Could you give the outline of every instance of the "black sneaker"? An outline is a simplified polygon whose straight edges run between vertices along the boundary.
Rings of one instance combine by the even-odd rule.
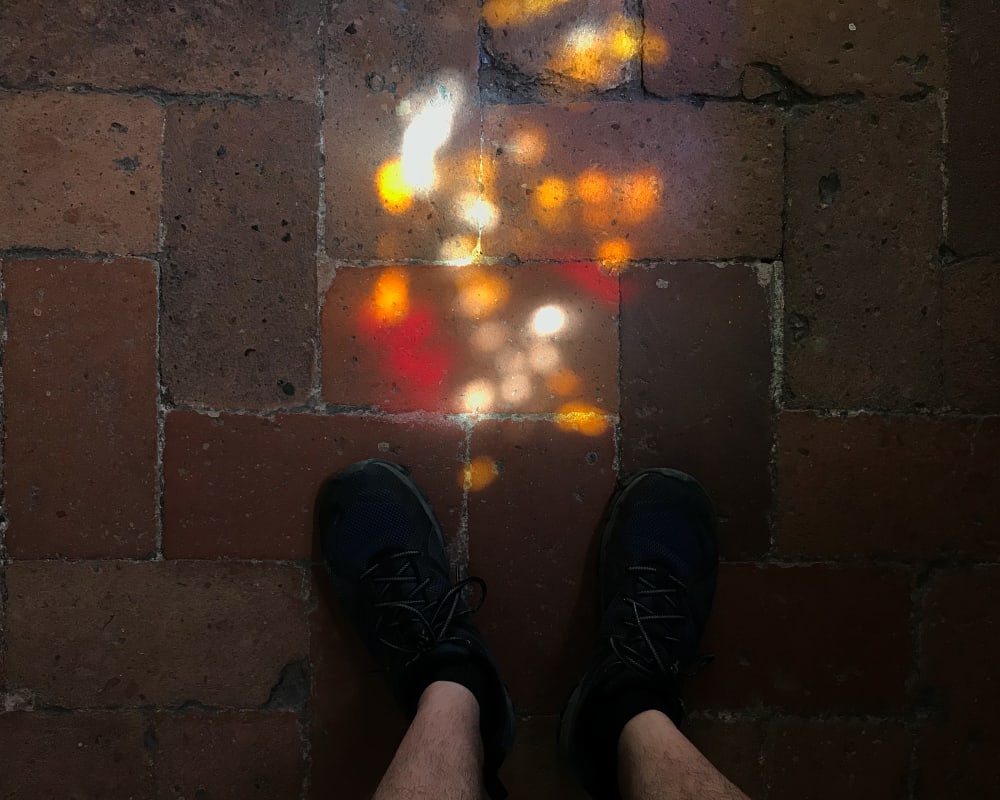
[[[325,565],[335,591],[376,662],[380,665],[400,706],[412,720],[421,694],[430,682],[444,678],[468,685],[479,701],[485,761],[484,778],[493,798],[506,796],[495,775],[513,743],[514,717],[511,702],[487,647],[469,618],[485,598],[485,584],[478,577],[452,583],[443,534],[430,506],[405,469],[380,459],[356,463],[327,481],[318,492],[316,518]],[[479,590],[474,609],[465,601],[469,587]]]
[[[717,578],[718,560],[714,511],[706,492],[691,476],[667,468],[642,471],[629,480],[610,505],[601,543],[599,574],[602,616],[593,663],[574,691],[564,711],[559,732],[559,750],[564,761],[591,796],[617,798],[617,740],[625,723],[637,712],[651,708],[663,711],[678,725],[685,713],[680,694],[682,678],[706,661],[698,656],[698,645],[710,611]]]

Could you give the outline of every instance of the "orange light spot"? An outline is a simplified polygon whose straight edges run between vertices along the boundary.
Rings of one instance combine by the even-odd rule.
[[[408,275],[401,269],[388,269],[381,274],[376,282],[370,301],[370,307],[374,317],[380,323],[386,325],[395,325],[405,319],[409,312],[410,306]]]
[[[611,272],[618,272],[623,268],[631,256],[631,248],[628,242],[623,239],[610,239],[601,243],[598,249],[598,256],[602,265]]]
[[[414,194],[413,187],[405,180],[401,158],[396,158],[385,162],[379,167],[376,176],[376,187],[383,207],[392,214],[401,214],[408,210],[412,204]]]
[[[597,436],[608,430],[609,422],[603,411],[598,407],[579,402],[571,402],[560,407],[556,417],[556,425],[562,430],[570,432],[576,432],[589,436]]]
[[[592,168],[580,174],[576,181],[576,193],[585,203],[592,204],[604,203],[609,199],[611,190],[611,183],[608,177],[600,169]]]
[[[622,215],[626,222],[638,223],[646,220],[654,213],[662,198],[662,183],[658,175],[651,173],[641,173],[630,176],[624,184]]]
[[[565,181],[557,177],[547,177],[539,184],[535,192],[535,200],[540,207],[545,210],[552,210],[560,208],[569,197],[569,187]]]
[[[563,367],[547,377],[546,384],[550,391],[561,397],[573,395],[578,393],[581,385],[581,379],[576,373],[567,368]]]
[[[663,37],[648,30],[644,34],[642,45],[643,61],[649,64],[656,64],[665,62],[669,59],[671,52],[669,42]]]
[[[480,456],[475,458],[463,468],[460,481],[464,488],[470,491],[480,491],[494,482],[499,476],[499,470],[496,461],[488,456]]]
[[[491,275],[477,274],[469,279],[462,279],[460,287],[458,301],[460,309],[467,318],[480,319],[491,316],[504,306],[509,298],[510,292],[510,287],[507,281]]]
[[[546,138],[544,133],[537,129],[529,128],[518,131],[512,138],[509,144],[505,145],[504,152],[509,152],[517,164],[525,166],[531,166],[536,165],[540,162],[546,151]]]
[[[639,52],[641,45],[641,39],[634,23],[627,23],[613,32],[611,39],[610,48],[612,54],[617,58],[621,60],[627,60],[636,56]]]

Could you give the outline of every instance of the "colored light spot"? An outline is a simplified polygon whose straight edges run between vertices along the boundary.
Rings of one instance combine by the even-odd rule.
[[[461,475],[461,483],[466,490],[473,491],[480,491],[494,482],[499,476],[499,470],[496,461],[488,456],[478,456],[464,466]]]
[[[483,379],[466,385],[460,393],[465,411],[472,413],[482,413],[490,411],[494,398],[494,390],[491,384]]]
[[[556,424],[561,430],[580,433],[589,436],[597,436],[608,430],[609,422],[603,411],[598,407],[579,402],[571,402],[560,407],[555,420]]]
[[[523,25],[534,19],[550,13],[554,9],[569,2],[571,0],[486,0],[483,6],[483,16],[491,26],[500,26]]]
[[[534,166],[540,162],[546,151],[546,141],[544,133],[538,130],[529,128],[518,131],[504,147],[505,153],[510,153],[516,163],[525,166]]]
[[[524,374],[516,374],[505,377],[502,381],[500,387],[500,396],[503,401],[510,405],[519,405],[529,399],[532,393],[532,387],[531,378]]]
[[[570,396],[578,393],[582,382],[579,376],[573,371],[567,368],[563,367],[550,374],[545,382],[550,391],[559,396],[564,397]]]
[[[528,359],[532,369],[536,372],[542,374],[550,373],[558,367],[560,360],[560,354],[558,348],[547,342],[537,342],[530,347],[528,354]]]
[[[414,193],[413,188],[404,178],[401,158],[397,158],[384,162],[379,168],[376,175],[376,183],[378,194],[384,208],[392,214],[401,214],[408,210],[412,204]]]
[[[581,173],[576,180],[576,193],[586,204],[597,204],[607,202],[611,193],[611,182],[606,174],[594,167]]]
[[[441,260],[452,266],[463,266],[473,263],[479,255],[480,251],[477,236],[470,234],[451,236],[442,244],[440,255]]]
[[[370,307],[376,321],[383,325],[394,325],[406,318],[410,308],[409,291],[409,279],[406,273],[400,269],[390,269],[385,271],[379,276],[370,299]]]
[[[629,176],[625,183],[622,194],[622,215],[625,221],[632,223],[640,223],[646,220],[654,213],[662,198],[662,182],[657,174],[648,173],[639,173]]]
[[[642,43],[642,52],[644,62],[651,64],[656,64],[665,62],[669,59],[671,52],[669,43],[664,37],[647,29],[644,35]]]
[[[641,39],[636,28],[633,24],[626,24],[626,27],[621,27],[614,31],[611,37],[610,50],[614,57],[621,60],[627,60],[636,56],[639,52],[642,44]]]
[[[569,196],[569,187],[565,181],[556,177],[548,177],[539,184],[535,192],[535,201],[542,209],[547,210],[557,209],[565,203]]]
[[[459,288],[458,304],[461,311],[466,317],[473,319],[479,319],[493,315],[506,304],[510,293],[510,287],[508,282],[498,277],[482,274],[477,274],[468,279],[463,279]]]
[[[566,322],[566,316],[564,311],[560,307],[553,305],[546,305],[536,310],[532,318],[531,327],[533,331],[536,335],[543,336],[553,335],[561,330],[564,326]]]
[[[611,239],[601,243],[598,249],[598,256],[602,264],[609,272],[620,272],[625,266],[631,256],[631,248],[627,241],[623,239]]]

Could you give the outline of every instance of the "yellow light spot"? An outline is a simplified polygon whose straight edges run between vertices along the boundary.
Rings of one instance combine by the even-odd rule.
[[[631,256],[631,248],[627,241],[623,239],[613,239],[602,242],[598,249],[598,256],[602,264],[608,271],[615,272],[622,270]]]
[[[476,235],[467,234],[449,237],[442,245],[440,253],[441,260],[453,266],[464,266],[472,263],[480,255],[479,247]]]
[[[611,190],[611,183],[607,175],[597,168],[591,168],[580,174],[576,181],[576,193],[585,203],[592,204],[604,203],[609,199]]]
[[[543,336],[552,335],[559,332],[564,327],[566,320],[566,316],[564,311],[560,307],[553,305],[548,305],[538,308],[532,318],[532,329],[536,335]]]
[[[376,183],[379,196],[384,208],[392,214],[401,214],[408,210],[412,204],[414,193],[413,188],[405,179],[401,159],[397,158],[384,162],[379,168],[376,175]]]
[[[616,30],[612,35],[610,47],[611,53],[617,58],[623,60],[628,60],[634,57],[639,53],[641,42],[633,25],[629,24]]]
[[[623,187],[622,208],[622,215],[625,221],[632,223],[639,223],[644,221],[652,215],[661,201],[662,193],[662,181],[657,174],[650,172],[633,174],[627,178]]]
[[[642,45],[643,61],[649,64],[655,64],[662,63],[668,60],[671,52],[669,43],[665,38],[653,32],[647,30],[644,35]]]
[[[477,319],[491,316],[504,306],[509,298],[510,292],[510,287],[507,281],[491,275],[479,274],[470,279],[461,281],[458,300],[459,306],[463,314],[468,318]]]
[[[513,25],[522,25],[538,17],[548,14],[555,8],[570,1],[568,0],[486,0],[483,9],[483,16],[491,26],[501,27]]]
[[[473,491],[480,491],[494,482],[499,475],[497,463],[490,456],[480,456],[475,458],[464,467],[461,474],[461,483],[466,490]]]
[[[371,308],[377,321],[383,324],[391,325],[396,324],[403,320],[409,312],[409,277],[402,269],[388,269],[381,274],[376,282],[370,301]]]
[[[550,210],[557,209],[565,203],[569,196],[569,187],[565,181],[556,177],[547,177],[540,183],[535,192],[535,198],[538,205],[545,210]]]
[[[483,413],[489,411],[494,399],[494,391],[492,386],[488,381],[481,380],[473,382],[465,386],[461,393],[466,411],[472,413]]]
[[[581,379],[576,373],[568,368],[562,367],[547,377],[546,386],[555,394],[562,397],[573,395],[578,393],[581,385]]]
[[[608,430],[609,422],[603,411],[598,407],[579,402],[571,402],[560,407],[556,417],[556,424],[561,430],[580,433],[589,436],[597,436]]]

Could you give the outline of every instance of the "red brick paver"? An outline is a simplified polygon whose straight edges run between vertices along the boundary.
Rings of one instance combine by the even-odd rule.
[[[704,649],[716,659],[686,684],[687,735],[752,798],[989,796],[997,782],[993,674],[1000,538],[998,240],[997,8],[970,0],[846,0],[830,5],[764,0],[688,3],[547,0],[131,3],[8,0],[0,11],[0,797],[370,798],[406,725],[317,562],[312,503],[322,479],[359,458],[389,458],[409,467],[441,519],[456,577],[481,574],[490,587],[477,619],[510,687],[521,731],[502,773],[514,797],[581,797],[554,757],[558,714],[594,646],[597,525],[614,488],[639,468],[667,465],[695,474],[715,500],[723,565]]]

